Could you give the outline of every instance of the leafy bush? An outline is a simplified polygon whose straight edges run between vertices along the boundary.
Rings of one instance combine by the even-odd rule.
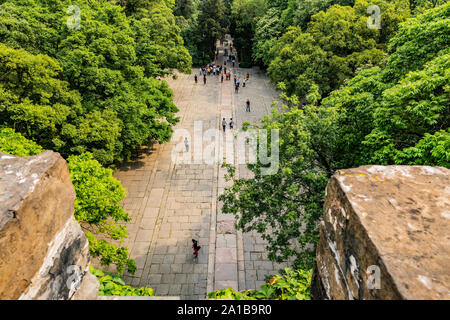
[[[22,157],[27,156],[35,155],[41,153],[43,150],[43,148],[33,141],[29,140],[24,137],[19,133],[16,133],[13,129],[9,128],[0,128],[0,150],[5,153]]]
[[[89,248],[90,254],[94,257],[100,257],[100,264],[107,266],[114,264],[119,275],[126,269],[129,273],[134,274],[136,270],[136,265],[134,260],[128,258],[128,248],[124,247],[117,247],[116,245],[109,243],[103,239],[97,239],[93,234],[89,232],[84,232],[89,242]]]
[[[125,285],[124,281],[121,279],[120,275],[116,274],[115,275],[110,273],[106,275],[100,270],[90,267],[90,272],[97,277],[100,283],[98,295],[101,296],[155,296],[152,288],[143,287],[139,288],[134,288],[130,286]]]
[[[310,300],[310,287],[312,272],[312,270],[306,271],[300,270],[294,271],[288,268],[286,268],[282,274],[272,277],[269,282],[261,286],[260,290],[246,290],[241,292],[235,291],[230,287],[207,294],[209,298],[218,299],[249,300]]]
[[[78,156],[70,156],[67,160],[70,172],[71,179],[75,189],[77,197],[75,201],[75,218],[82,223],[86,222],[98,233],[106,234],[113,239],[119,240],[127,237],[126,226],[119,226],[115,223],[122,221],[126,222],[130,220],[129,216],[119,204],[121,200],[125,197],[126,192],[119,181],[113,177],[113,170],[105,168],[88,152]],[[134,261],[128,258],[128,249],[124,247],[118,247],[103,240],[98,240],[91,232],[85,232],[90,244],[90,251],[93,256],[101,256],[101,263],[105,265],[115,264],[120,274],[126,267],[129,272],[134,273],[136,269]]]

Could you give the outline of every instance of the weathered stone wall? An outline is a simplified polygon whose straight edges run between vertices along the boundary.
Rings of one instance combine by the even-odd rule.
[[[0,299],[96,299],[98,281],[88,272],[89,262],[88,242],[79,225],[73,217],[75,193],[65,160],[58,154],[50,151],[45,151],[39,155],[21,158],[0,153]],[[76,284],[71,285],[74,279]]]
[[[313,299],[450,299],[450,170],[439,167],[415,166],[365,166],[356,169],[340,170],[334,175],[327,186],[324,213],[316,256],[316,262],[311,289]]]

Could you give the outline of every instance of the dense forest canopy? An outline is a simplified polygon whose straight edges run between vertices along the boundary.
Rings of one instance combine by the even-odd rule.
[[[67,159],[77,197],[75,203],[75,217],[85,229],[92,256],[98,256],[102,264],[116,266],[116,270],[134,272],[136,267],[126,247],[110,243],[107,239],[121,240],[127,236],[126,227],[116,223],[129,221],[128,215],[119,204],[126,194],[119,181],[113,178],[111,169],[101,166],[125,161],[142,145],[168,141],[172,134],[172,126],[179,120],[176,116],[178,109],[173,103],[172,92],[165,81],[159,79],[176,69],[182,72],[191,73],[192,58],[186,48],[172,10],[175,2],[162,0],[98,1],[89,0],[0,0],[0,151],[21,156],[34,155],[47,148],[59,152]]]
[[[79,154],[89,150],[100,163],[108,164],[128,159],[134,149],[144,144],[168,141],[172,131],[171,127],[177,120],[175,114],[178,110],[172,101],[172,94],[166,83],[155,79],[177,69],[184,72],[190,72],[191,58],[185,47],[170,7],[163,1],[128,1],[125,8],[106,1],[91,1],[83,0],[76,2],[80,9],[80,28],[69,28],[73,13],[66,9],[72,5],[71,1],[10,0],[2,2],[0,13],[0,93],[0,124],[13,127],[27,137],[32,138],[45,148],[52,149],[66,156],[74,153]]]

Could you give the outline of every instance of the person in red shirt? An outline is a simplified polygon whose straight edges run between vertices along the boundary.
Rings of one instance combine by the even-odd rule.
[[[192,239],[193,244],[192,247],[194,251],[194,253],[193,253],[196,259],[197,257],[198,259],[198,251],[199,251],[201,247],[199,246],[198,245],[198,241],[194,239]]]

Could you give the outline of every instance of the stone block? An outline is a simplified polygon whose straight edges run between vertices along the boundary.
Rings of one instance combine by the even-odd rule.
[[[324,207],[324,217],[321,228],[311,289],[313,299],[415,299],[419,300],[438,299],[450,299],[450,244],[449,240],[450,220],[449,209],[450,205],[449,192],[450,170],[440,167],[416,166],[365,166],[357,168],[337,171],[328,183]]]
[[[72,299],[96,299],[96,279],[90,276],[88,271],[90,259],[88,249],[88,242],[79,225],[73,217],[75,193],[65,160],[57,153],[44,150],[41,154],[29,157],[16,157],[0,153],[0,299]],[[67,285],[69,278],[77,278],[80,287]],[[82,290],[77,295],[77,288]]]

